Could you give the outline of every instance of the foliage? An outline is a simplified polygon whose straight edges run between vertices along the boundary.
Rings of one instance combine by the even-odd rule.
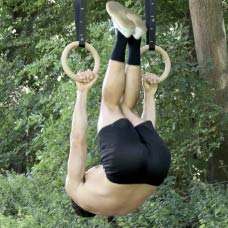
[[[64,10],[69,9],[64,1],[58,3],[58,7],[53,8],[54,5],[44,0],[31,3],[31,1],[19,1],[1,2],[0,13],[1,11],[1,42],[0,44],[1,54],[0,58],[1,70],[0,86],[1,84],[0,107],[1,117],[0,121],[1,125],[0,135],[1,139],[0,152],[0,163],[2,168],[8,169],[12,168],[18,172],[24,172],[27,168],[31,168],[34,162],[36,151],[42,149],[42,142],[38,140],[38,134],[43,130],[43,125],[52,112],[53,103],[50,103],[49,100],[57,85],[57,77],[61,76],[60,69],[60,54],[64,46],[60,33],[65,33],[64,27],[60,23],[67,19],[67,15],[60,19],[57,15],[62,14]]]
[[[124,217],[116,217],[112,223],[108,223],[106,218],[98,217],[91,219],[84,219],[76,217],[71,208],[68,200],[61,185],[55,181],[49,182],[49,186],[46,185],[46,181],[39,177],[30,178],[13,174],[10,174],[6,177],[0,176],[1,196],[2,202],[0,208],[0,226],[5,228],[16,227],[108,227],[159,227],[225,227],[228,223],[228,204],[226,199],[228,195],[227,188],[222,185],[206,185],[199,182],[192,182],[188,192],[189,195],[182,196],[174,189],[175,179],[171,177],[160,188],[155,195],[149,198],[143,206],[134,213]],[[47,191],[51,191],[51,194],[47,194]],[[45,183],[45,189],[42,187]]]

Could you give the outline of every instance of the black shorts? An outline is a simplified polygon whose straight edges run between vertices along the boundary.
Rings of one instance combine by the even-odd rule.
[[[111,182],[121,184],[149,184],[157,186],[161,184],[167,176],[170,164],[170,154],[167,147],[154,129],[151,121],[147,121],[135,127],[131,123],[128,119],[125,118],[118,120],[112,124],[102,128],[98,135],[98,140],[101,156],[101,160],[107,177]]]

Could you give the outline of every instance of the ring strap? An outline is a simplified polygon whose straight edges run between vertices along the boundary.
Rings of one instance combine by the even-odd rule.
[[[156,0],[145,0],[145,6],[146,18],[147,36],[147,45],[149,45],[149,50],[155,50],[156,40],[156,4]]]
[[[75,22],[76,34],[76,40],[79,41],[79,46],[81,47],[85,47],[85,41],[86,23],[86,0],[75,0],[74,3]]]

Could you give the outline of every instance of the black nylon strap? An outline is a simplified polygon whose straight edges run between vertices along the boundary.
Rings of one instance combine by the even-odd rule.
[[[156,38],[156,0],[145,0],[145,6],[146,18],[147,36],[147,43],[149,46],[149,50],[155,50]]]
[[[74,3],[75,22],[76,34],[76,38],[78,42],[79,40],[79,46],[81,47],[85,47],[85,40],[86,22],[86,0],[75,0]]]

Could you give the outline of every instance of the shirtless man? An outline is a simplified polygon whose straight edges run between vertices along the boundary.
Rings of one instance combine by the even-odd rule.
[[[78,215],[86,217],[91,217],[97,215],[111,216],[126,215],[134,211],[144,203],[147,198],[151,195],[167,176],[170,163],[170,155],[168,149],[154,129],[155,127],[155,101],[154,96],[157,89],[158,77],[151,74],[144,76],[143,82],[144,92],[144,107],[141,119],[136,113],[135,108],[139,95],[141,84],[140,51],[141,36],[145,33],[145,28],[140,18],[136,15],[116,2],[107,2],[106,8],[117,30],[115,44],[109,62],[103,83],[102,94],[102,98],[97,128],[99,145],[102,165],[94,167],[85,172],[87,148],[86,144],[87,122],[87,98],[88,92],[96,80],[97,76],[91,71],[82,72],[78,73],[79,77],[84,80],[84,83],[77,82],[77,97],[72,120],[72,128],[70,138],[70,153],[68,163],[68,171],[66,181],[66,191],[72,201],[72,205]],[[125,66],[125,51],[127,45],[129,56]]]

